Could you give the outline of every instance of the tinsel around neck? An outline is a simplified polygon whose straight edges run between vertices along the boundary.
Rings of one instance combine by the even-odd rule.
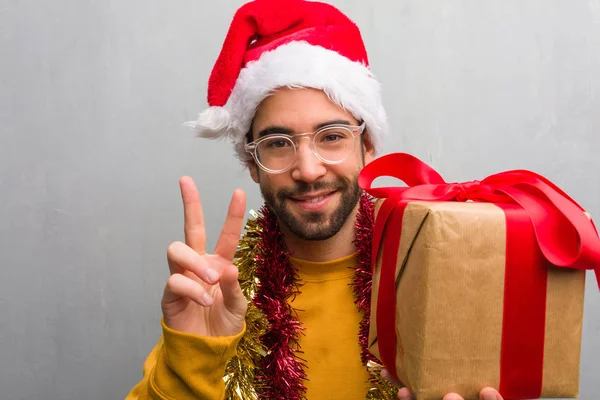
[[[306,389],[304,385],[306,366],[300,356],[299,336],[304,329],[289,301],[292,297],[300,294],[298,273],[289,260],[291,255],[285,244],[277,219],[267,207],[263,206],[259,213],[251,212],[253,217],[247,222],[246,233],[240,241],[235,263],[238,268],[240,286],[249,303],[246,318],[246,332],[238,345],[237,354],[228,362],[224,378],[226,391],[225,399],[275,399],[288,400],[305,399]],[[360,323],[358,340],[361,347],[361,360],[370,373],[370,388],[366,395],[366,399],[395,399],[398,390],[380,376],[381,364],[367,349],[372,275],[371,270],[371,245],[374,209],[373,199],[364,194],[360,200],[360,205],[355,224],[355,245],[358,253],[356,269],[351,283],[358,312],[364,314]]]

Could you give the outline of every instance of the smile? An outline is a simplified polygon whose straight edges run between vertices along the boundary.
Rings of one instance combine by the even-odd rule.
[[[333,196],[336,192],[332,192],[318,193],[303,195],[304,196],[288,197],[291,202],[299,208],[306,211],[321,211],[327,204],[331,200]]]

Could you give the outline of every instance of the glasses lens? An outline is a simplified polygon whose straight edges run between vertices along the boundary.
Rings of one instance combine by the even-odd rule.
[[[340,127],[331,127],[323,130],[316,135],[314,141],[314,147],[316,152],[323,160],[331,162],[337,162],[345,160],[354,149],[354,136],[349,129]]]
[[[283,136],[276,136],[267,138],[259,142],[256,148],[256,155],[260,164],[264,167],[270,170],[277,171],[283,170],[289,167],[294,162],[295,156],[295,147],[293,142],[290,138]]]

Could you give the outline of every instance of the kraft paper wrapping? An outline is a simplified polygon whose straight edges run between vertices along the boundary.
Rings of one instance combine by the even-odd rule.
[[[503,311],[506,234],[505,215],[499,207],[488,203],[428,202],[413,202],[408,205],[403,217],[402,232],[396,267],[396,326],[397,348],[396,366],[399,379],[411,390],[417,400],[441,399],[448,392],[457,392],[466,399],[478,399],[479,390],[487,386],[498,388],[500,383],[500,363]],[[544,357],[542,398],[574,398],[578,396],[585,271],[553,268],[549,270],[547,291],[546,330]],[[371,323],[369,335],[370,350],[379,358],[376,329],[377,300],[383,244],[379,250],[373,276]],[[383,200],[378,200],[376,207],[377,212]]]

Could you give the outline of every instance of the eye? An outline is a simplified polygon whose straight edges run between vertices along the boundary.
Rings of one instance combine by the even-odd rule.
[[[346,142],[350,138],[351,134],[343,129],[335,128],[331,128],[325,130],[320,133],[316,139],[320,145],[340,145]]]
[[[265,148],[274,150],[288,147],[292,145],[289,140],[288,140],[281,138],[274,138],[264,141],[262,144]]]
[[[329,134],[324,135],[321,140],[323,142],[329,143],[339,141],[339,140],[343,139],[343,135],[342,135],[338,133],[327,133]]]

